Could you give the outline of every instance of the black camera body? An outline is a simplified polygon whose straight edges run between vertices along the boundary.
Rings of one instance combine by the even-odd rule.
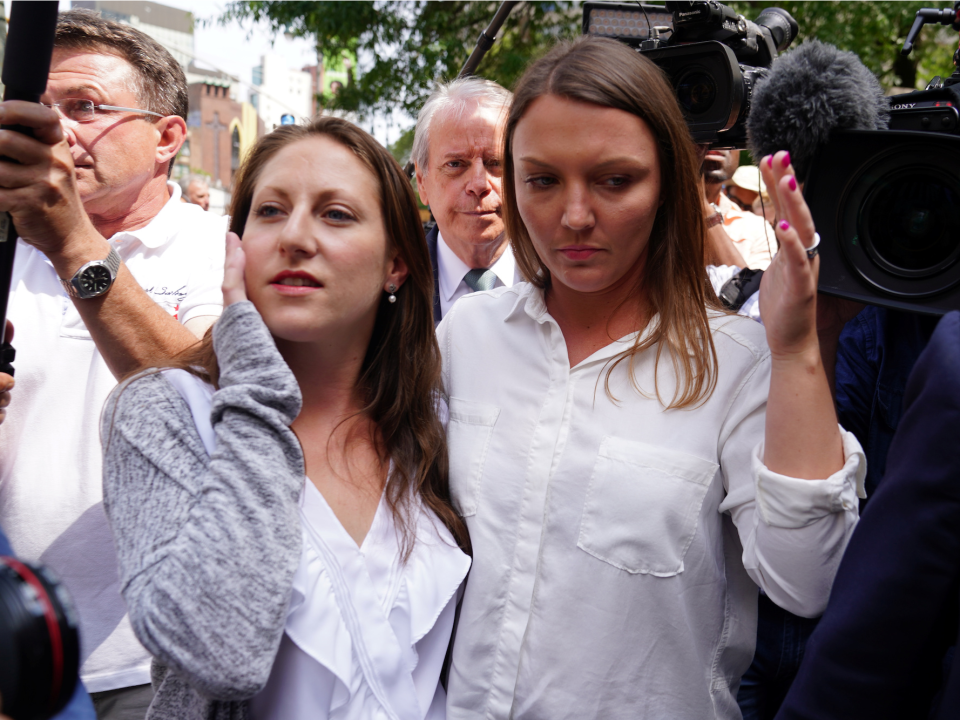
[[[0,555],[0,692],[2,696],[2,713],[14,720],[43,720],[54,716],[68,704],[72,697],[78,680],[80,654],[77,613],[65,588],[49,569]]]
[[[837,131],[817,154],[808,173],[804,194],[821,237],[820,291],[824,293],[887,307],[937,315],[960,308],[960,84],[945,84],[941,87],[891,97],[890,131]]]
[[[664,6],[601,2],[584,2],[583,33],[611,37],[629,45],[648,57],[664,70],[675,90],[678,100],[695,142],[717,148],[739,149],[746,147],[746,124],[754,85],[781,51],[786,49],[797,35],[798,25],[785,10],[767,7],[753,23],[716,0],[695,2],[666,2]],[[669,38],[661,40],[660,35],[669,31]]]

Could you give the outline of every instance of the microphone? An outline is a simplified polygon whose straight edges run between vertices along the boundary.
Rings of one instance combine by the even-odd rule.
[[[55,37],[58,3],[54,0],[45,0],[38,2],[27,2],[23,0],[15,0],[12,4],[9,31],[6,42],[2,74],[2,80],[5,87],[4,100],[19,100],[38,102],[46,88]]]
[[[54,0],[31,2],[24,0],[14,0],[11,7],[10,26],[3,57],[2,80],[5,86],[4,100],[21,100],[38,103],[46,88],[55,37],[58,9],[58,2]],[[18,234],[9,213],[0,213],[0,343],[0,371],[13,375],[14,350],[6,340],[6,315]],[[2,129],[9,129],[32,136],[31,128],[4,125]]]
[[[805,180],[813,158],[834,130],[883,130],[887,128],[890,115],[888,102],[877,79],[855,54],[815,40],[807,40],[795,49],[780,56],[775,60],[766,76],[757,81],[747,122],[747,146],[756,161],[777,151],[788,150],[798,178]]]

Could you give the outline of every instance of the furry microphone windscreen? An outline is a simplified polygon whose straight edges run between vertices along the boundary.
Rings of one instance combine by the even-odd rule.
[[[815,40],[807,40],[798,47],[774,60],[768,75],[757,82],[752,99],[750,113],[747,121],[748,147],[756,162],[762,157],[781,150],[788,150],[798,178],[804,178],[818,149],[835,129],[864,130],[881,130],[887,127],[889,120],[889,106],[877,79],[855,54]]]

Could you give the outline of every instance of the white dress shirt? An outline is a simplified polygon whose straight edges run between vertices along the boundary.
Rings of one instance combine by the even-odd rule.
[[[719,296],[724,284],[728,281],[742,269],[736,266],[723,265],[719,266],[709,265],[706,268],[708,276],[715,293]],[[760,293],[759,290],[746,299],[737,313],[761,323],[759,304]]]
[[[609,379],[610,398],[604,384],[613,360],[634,343],[636,333],[616,341],[571,368],[561,330],[546,308],[541,291],[526,283],[471,295],[461,300],[438,328],[450,415],[448,430],[451,494],[472,535],[474,562],[463,602],[448,689],[449,718],[633,718],[664,719],[741,718],[735,694],[754,653],[758,583],[782,607],[809,618],[823,611],[842,552],[857,520],[865,463],[859,443],[844,431],[845,465],[823,480],[795,480],[770,471],[761,462],[770,361],[762,326],[743,317],[715,314],[710,321],[719,364],[716,390],[695,408],[665,410],[654,392],[655,347],[634,358],[633,375],[645,397],[631,385],[629,360],[616,365]],[[671,398],[676,384],[669,356],[662,357],[658,385],[661,397]]]
[[[457,299],[474,291],[464,282],[464,277],[472,268],[463,262],[444,241],[442,234],[438,232],[438,266],[441,312],[444,318]],[[496,287],[510,286],[521,281],[511,246],[508,242],[501,256],[490,269],[497,275]]]

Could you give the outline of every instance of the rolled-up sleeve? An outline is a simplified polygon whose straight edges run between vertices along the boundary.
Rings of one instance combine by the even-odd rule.
[[[794,614],[804,617],[817,617],[825,608],[840,560],[859,517],[857,497],[862,496],[866,464],[861,446],[853,434],[841,429],[844,463],[837,472],[825,479],[798,479],[775,473],[762,464],[763,442],[755,440],[763,435],[769,379],[769,359],[764,359],[744,380],[743,387],[729,411],[727,433],[722,444],[721,456],[727,495],[720,507],[720,512],[729,512],[736,525],[743,549],[742,560],[749,575],[777,605]]]
[[[847,512],[858,504],[858,498],[864,497],[864,483],[866,464],[862,448],[854,435],[840,427],[844,456],[844,466],[828,478],[820,480],[797,479],[776,473],[768,469],[762,462],[763,446],[759,445],[753,456],[753,468],[756,479],[756,492],[758,511],[763,522],[770,526],[785,528],[800,528],[820,520],[830,514]]]

